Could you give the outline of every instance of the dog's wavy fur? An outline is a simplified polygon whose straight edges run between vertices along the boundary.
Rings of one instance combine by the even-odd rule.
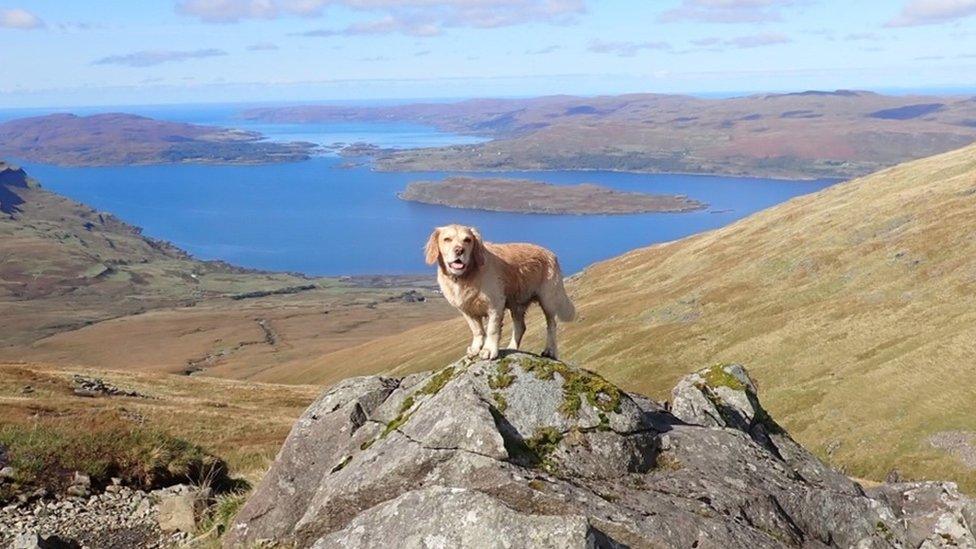
[[[472,342],[467,351],[468,357],[477,355],[489,359],[497,357],[502,323],[505,308],[511,312],[513,328],[509,349],[518,349],[525,329],[525,311],[533,301],[541,306],[547,322],[547,343],[542,355],[554,358],[558,355],[556,336],[557,319],[568,321],[575,319],[575,308],[566,293],[558,260],[553,252],[537,245],[525,243],[498,244],[485,242],[476,228],[457,225],[434,228],[425,247],[426,260],[429,265],[438,264],[438,283],[446,299],[462,313],[472,330]]]

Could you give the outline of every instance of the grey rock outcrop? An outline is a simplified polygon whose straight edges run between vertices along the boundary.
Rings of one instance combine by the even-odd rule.
[[[973,546],[974,505],[949,483],[887,484],[869,491],[823,464],[789,437],[761,407],[752,381],[740,366],[715,366],[684,378],[674,390],[671,410],[643,396],[627,394],[595,374],[562,363],[513,352],[497,361],[460,361],[440,371],[392,379],[375,376],[347,379],[324,394],[300,418],[269,472],[237,516],[223,543],[229,547],[276,543],[307,547],[808,547],[916,547]]]

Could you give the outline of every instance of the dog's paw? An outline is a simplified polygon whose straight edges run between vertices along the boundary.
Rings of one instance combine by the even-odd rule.
[[[481,350],[479,355],[481,359],[492,360],[498,357],[499,353],[497,349],[485,348]]]
[[[478,356],[481,350],[481,346],[477,347],[473,346],[469,346],[466,350],[466,356],[470,358],[472,358]]]
[[[541,356],[545,358],[548,358],[554,360],[558,360],[556,353],[556,352],[548,348],[546,348],[546,349],[542,351]]]

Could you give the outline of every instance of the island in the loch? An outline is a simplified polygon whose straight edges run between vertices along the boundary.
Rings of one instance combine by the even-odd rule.
[[[440,181],[419,181],[411,183],[397,196],[403,200],[459,208],[521,213],[586,215],[593,214],[681,213],[704,209],[708,205],[681,195],[660,195],[619,191],[588,183],[576,185],[555,185],[526,179],[449,177]]]
[[[64,113],[12,120],[0,124],[0,155],[31,161],[67,166],[100,166],[187,163],[210,164],[260,164],[307,160],[317,149],[316,144],[300,142],[266,142],[261,134],[241,130],[160,120],[129,114],[111,113],[82,116]]]

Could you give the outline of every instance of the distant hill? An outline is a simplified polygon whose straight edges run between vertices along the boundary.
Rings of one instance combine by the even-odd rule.
[[[258,133],[158,120],[129,114],[110,113],[85,116],[58,114],[12,120],[0,124],[0,155],[29,161],[71,166],[90,166],[179,163],[218,163],[241,164],[295,161],[307,159],[314,148],[313,144],[264,142]]]
[[[724,99],[705,99],[686,96],[647,94],[588,97],[556,96],[527,99],[478,99],[453,103],[404,105],[383,107],[301,106],[253,109],[243,113],[246,118],[272,122],[403,121],[430,125],[444,130],[491,137],[495,140],[477,145],[464,145],[380,154],[379,167],[390,170],[488,170],[585,169],[724,174],[800,178],[858,176],[908,160],[920,158],[958,148],[976,140],[976,100],[967,97],[887,96],[865,91],[841,90],[759,95]]]
[[[852,475],[879,480],[896,469],[903,478],[953,478],[968,490],[976,490],[976,416],[972,413],[976,384],[972,371],[976,352],[976,145],[906,164],[792,200],[715,231],[635,251],[590,267],[569,282],[581,319],[561,326],[560,346],[565,360],[584,363],[629,389],[660,397],[689,368],[723,362],[747,364],[761,386],[769,410],[805,445]],[[396,373],[429,369],[460,356],[469,336],[465,322],[457,318],[344,350],[291,373],[294,381],[332,380],[337,367],[346,375],[386,371],[397,365]],[[529,311],[528,349],[541,349],[539,311]]]

